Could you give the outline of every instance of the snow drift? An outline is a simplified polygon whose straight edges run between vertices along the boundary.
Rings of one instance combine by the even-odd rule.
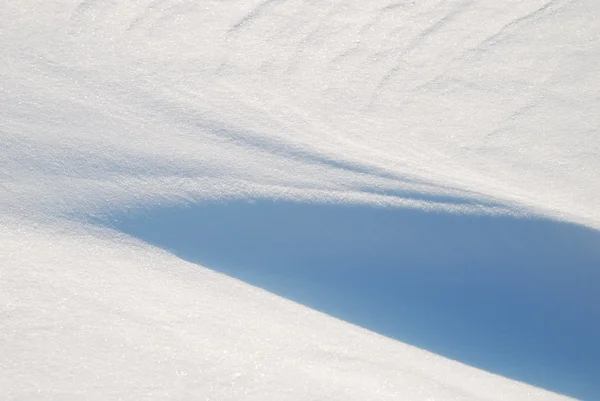
[[[513,1],[347,1],[255,0],[22,1],[0,4],[0,293],[2,309],[0,392],[6,398],[44,398],[391,399],[559,399],[563,397],[491,374],[485,370],[578,398],[597,399],[598,315],[600,153],[598,137],[600,41],[599,4],[591,1],[543,0]],[[251,284],[305,305],[290,303]],[[401,340],[440,355],[435,355],[394,340]],[[245,284],[204,267],[244,280]]]

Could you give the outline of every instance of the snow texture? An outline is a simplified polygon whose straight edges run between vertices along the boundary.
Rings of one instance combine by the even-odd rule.
[[[589,0],[435,0],[419,1],[201,0],[12,0],[0,5],[0,399],[437,400],[600,399],[600,180],[600,2]]]

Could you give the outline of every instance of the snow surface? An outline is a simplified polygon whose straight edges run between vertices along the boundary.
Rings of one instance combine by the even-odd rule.
[[[591,400],[600,398],[600,232],[600,19],[600,3],[592,0],[415,1],[185,0],[12,0],[0,5],[0,399],[198,399],[481,400],[566,399],[562,395]]]

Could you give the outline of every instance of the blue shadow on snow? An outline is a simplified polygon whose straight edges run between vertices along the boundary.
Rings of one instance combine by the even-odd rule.
[[[205,203],[184,207],[159,208],[119,217],[110,224],[121,231],[168,250],[181,258],[208,267],[331,315],[387,336],[488,371],[581,399],[600,399],[600,232],[575,225],[548,220],[432,213],[409,209],[300,203],[261,200],[254,202]]]

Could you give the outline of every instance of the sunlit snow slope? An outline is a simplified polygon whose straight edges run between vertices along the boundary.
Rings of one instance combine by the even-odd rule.
[[[600,3],[590,0],[465,1],[156,0],[15,0],[0,2],[0,399],[205,399],[450,400],[563,399],[562,395],[591,400],[600,398],[600,232],[600,19]]]

